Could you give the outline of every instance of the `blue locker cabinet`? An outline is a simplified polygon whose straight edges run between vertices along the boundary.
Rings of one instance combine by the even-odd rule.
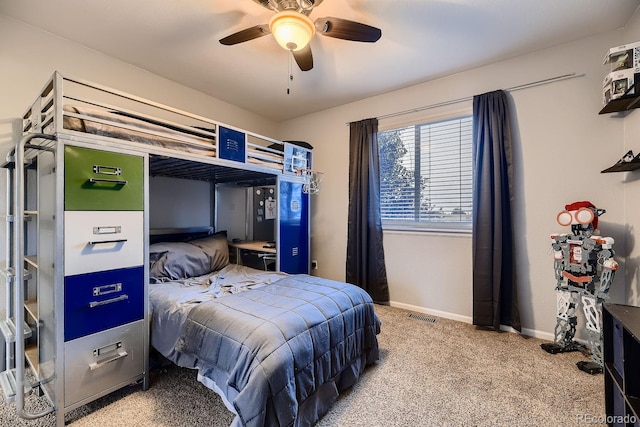
[[[308,274],[310,265],[310,213],[309,194],[304,193],[302,181],[289,181],[282,177],[279,181],[279,226],[278,253],[281,271],[292,274]]]

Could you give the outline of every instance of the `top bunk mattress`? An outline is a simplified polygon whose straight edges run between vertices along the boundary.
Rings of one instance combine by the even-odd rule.
[[[215,125],[210,129],[194,126],[185,126],[161,121],[121,111],[96,109],[83,105],[72,105],[64,105],[63,129],[145,144],[211,158],[217,157],[217,141]],[[277,170],[282,172],[283,154],[278,150],[253,144],[247,144],[247,150],[246,163]]]
[[[175,149],[204,156],[216,156],[215,136],[207,137],[206,132],[188,131],[184,129],[178,130],[165,125],[157,124],[150,120],[143,120],[121,112],[101,110],[79,105],[65,105],[63,109],[65,113],[63,121],[64,129],[147,144],[171,149]]]
[[[206,117],[195,114],[84,80],[65,77],[56,71],[23,116],[22,130],[24,135],[38,133],[75,138],[83,134],[97,144],[123,144],[136,150],[146,152],[155,157],[166,158],[188,159],[218,166],[269,174],[294,174],[293,158],[295,153],[286,154],[293,149],[286,144],[271,138],[228,126]],[[51,139],[43,138],[32,144],[27,158],[37,156],[39,147],[46,148],[51,146]],[[310,167],[310,151],[306,156],[309,160],[306,167]]]

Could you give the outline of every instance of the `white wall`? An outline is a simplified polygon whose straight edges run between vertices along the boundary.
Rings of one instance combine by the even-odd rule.
[[[205,227],[214,225],[214,217],[212,209],[212,185],[207,182],[165,177],[150,177],[149,182],[149,228],[176,228]]]
[[[555,283],[549,236],[555,232],[567,232],[556,223],[556,215],[567,203],[587,199],[608,212],[600,219],[600,234],[615,237],[623,272],[616,279],[610,294],[614,302],[623,302],[630,291],[624,277],[627,227],[625,223],[625,191],[629,191],[624,175],[599,173],[620,158],[625,151],[623,120],[598,115],[601,106],[601,85],[605,70],[601,61],[607,50],[622,43],[624,36],[621,30],[556,47],[346,105],[286,122],[282,127],[280,138],[305,140],[314,145],[315,168],[325,173],[320,193],[314,197],[312,213],[312,257],[318,260],[318,275],[344,281],[345,272],[348,196],[348,127],[345,123],[463,98],[501,88],[506,88],[574,72],[578,77],[536,87],[510,92],[514,105],[516,218],[518,282],[522,323],[527,333],[551,339],[556,316]],[[388,232],[384,235],[386,261],[392,304],[463,320],[470,320],[472,311],[471,239],[467,237],[424,234],[393,234]]]
[[[39,91],[55,70],[67,75],[95,82],[194,113],[214,118],[221,122],[271,137],[276,133],[277,128],[274,122],[242,109],[115,59],[22,23],[0,14],[0,99],[0,120],[21,116],[36,97]]]
[[[227,239],[237,239],[244,240],[248,238],[248,229],[249,213],[248,204],[249,196],[248,189],[242,188],[221,186],[216,191],[216,221],[217,227],[216,231],[227,230]]]

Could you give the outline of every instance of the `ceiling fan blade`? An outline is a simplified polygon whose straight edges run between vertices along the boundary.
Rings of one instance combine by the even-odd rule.
[[[302,71],[310,71],[313,67],[313,57],[310,45],[307,45],[306,47],[298,51],[291,51],[297,64]]]
[[[258,25],[240,31],[220,39],[220,43],[224,45],[233,45],[251,40],[270,34],[271,32],[268,25]]]
[[[318,32],[325,36],[353,41],[368,42],[375,42],[380,39],[382,32],[378,28],[361,23],[340,18],[331,17],[317,18],[314,24]]]

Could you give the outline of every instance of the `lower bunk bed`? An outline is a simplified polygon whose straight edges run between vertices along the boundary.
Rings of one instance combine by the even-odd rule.
[[[337,398],[339,392],[353,385],[367,366],[378,360],[377,336],[381,326],[370,297],[364,290],[353,285],[306,275],[290,275],[278,272],[268,272],[228,263],[227,241],[217,235],[188,242],[150,244],[150,272],[151,346],[178,366],[197,369],[199,381],[220,395],[226,407],[235,414],[233,426],[311,426],[328,411]]]

